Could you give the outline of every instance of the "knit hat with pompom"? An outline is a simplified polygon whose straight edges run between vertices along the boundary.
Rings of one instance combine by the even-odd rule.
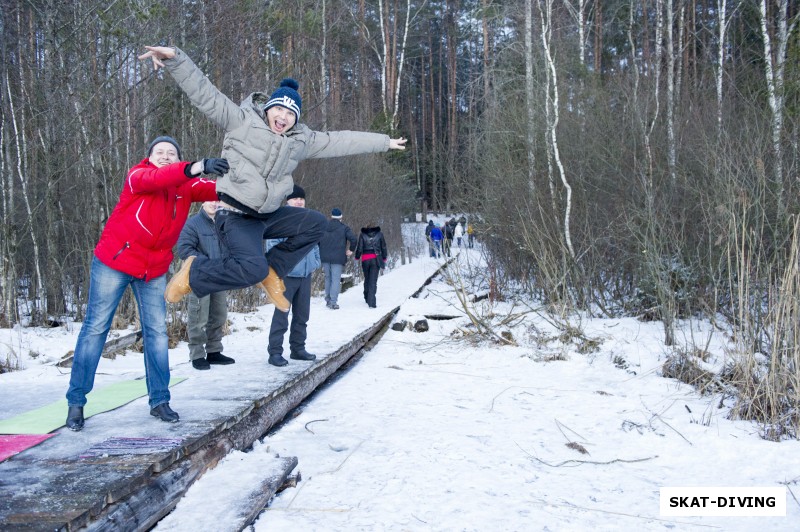
[[[301,97],[297,91],[299,85],[297,81],[291,78],[286,78],[281,81],[280,87],[274,91],[264,108],[265,113],[269,108],[278,105],[282,106],[294,112],[297,121],[299,121],[301,111],[302,101]]]

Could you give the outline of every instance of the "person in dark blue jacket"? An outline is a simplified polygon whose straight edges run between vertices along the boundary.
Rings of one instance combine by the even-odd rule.
[[[325,278],[325,299],[327,308],[334,310],[339,309],[338,301],[341,285],[341,275],[348,258],[356,247],[357,238],[351,228],[342,222],[342,211],[335,207],[331,213],[331,218],[319,243],[320,257]]]
[[[434,249],[431,256],[437,258],[441,257],[442,251],[442,244],[444,236],[442,229],[435,225],[431,229],[430,235],[430,239]]]
[[[220,291],[198,298],[193,292],[188,295],[188,313],[187,328],[190,360],[194,368],[200,370],[209,370],[211,364],[220,365],[234,364],[235,360],[222,354],[223,348],[222,342],[223,330],[227,320],[227,291]],[[223,254],[223,245],[220,240],[216,229],[214,219],[218,205],[218,201],[205,201],[200,212],[189,218],[181,233],[177,243],[177,251],[181,259],[185,260],[190,256],[203,256],[212,259],[221,258]]]
[[[311,286],[312,274],[320,265],[320,257],[319,246],[315,245],[293,269],[284,277],[285,289],[284,295],[290,303],[290,310],[282,311],[276,307],[273,313],[268,343],[269,364],[276,366],[283,366],[289,363],[282,355],[284,334],[289,327],[288,315],[291,310],[292,317],[289,341],[291,359],[306,361],[312,361],[316,359],[316,355],[307,352],[305,345],[307,337],[307,323],[310,317]],[[286,204],[293,207],[305,208],[305,192],[303,188],[295,184],[292,191],[287,198]],[[286,239],[268,239],[266,243],[266,251],[277,245]]]

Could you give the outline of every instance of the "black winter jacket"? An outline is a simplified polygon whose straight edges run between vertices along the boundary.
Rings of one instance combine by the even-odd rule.
[[[376,254],[381,268],[383,268],[388,257],[385,239],[379,227],[374,227],[362,228],[358,238],[355,253],[355,259],[360,260],[363,254]]]
[[[346,251],[348,242],[351,251],[355,249],[357,242],[357,238],[351,228],[337,219],[331,219],[328,224],[319,243],[321,263],[339,264],[344,265],[347,261]]]
[[[201,209],[200,212],[189,218],[181,232],[177,244],[178,256],[184,260],[190,255],[203,256],[213,259],[221,258],[223,254],[223,245],[219,238],[214,222],[205,211]]]

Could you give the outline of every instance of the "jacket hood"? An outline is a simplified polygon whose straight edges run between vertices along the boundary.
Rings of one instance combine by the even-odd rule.
[[[362,228],[361,231],[369,236],[373,236],[376,234],[381,230],[379,226],[374,226],[376,227],[370,227]]]
[[[249,95],[241,104],[254,108],[260,116],[265,117],[265,113],[263,109],[266,104],[269,100],[269,95],[261,92],[254,92]]]

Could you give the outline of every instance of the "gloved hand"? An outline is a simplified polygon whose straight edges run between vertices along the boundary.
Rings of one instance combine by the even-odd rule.
[[[230,168],[227,159],[221,158],[209,158],[203,160],[203,173],[208,175],[212,175],[221,176],[228,172],[229,168]]]

